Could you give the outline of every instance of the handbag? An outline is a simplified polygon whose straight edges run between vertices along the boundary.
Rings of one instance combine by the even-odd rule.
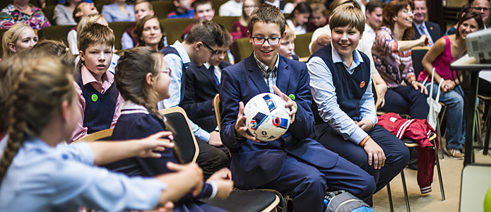
[[[427,121],[433,129],[436,129],[438,122],[438,116],[440,112],[442,107],[439,101],[441,91],[441,87],[442,83],[438,83],[438,85],[437,94],[435,99],[432,98],[433,91],[433,87],[435,83],[432,83],[434,79],[435,68],[433,68],[432,73],[432,77],[430,82],[431,84],[430,89],[430,94],[427,98],[427,102],[429,106],[429,112],[427,117]],[[424,81],[424,85],[426,88],[427,82],[428,76],[427,76]]]

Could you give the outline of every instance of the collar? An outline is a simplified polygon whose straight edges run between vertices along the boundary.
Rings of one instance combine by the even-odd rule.
[[[209,69],[211,65],[211,64],[207,62],[202,65],[207,69]]]
[[[121,115],[125,114],[129,114],[140,113],[149,114],[149,112],[144,106],[140,105],[137,104],[129,100],[128,100],[124,102],[123,105],[121,109]]]
[[[423,26],[423,28],[426,28],[425,22],[423,22],[420,24],[418,24],[414,22],[414,25],[419,29],[420,26]]]
[[[275,0],[275,1],[271,3],[272,2],[266,1],[264,2],[271,5],[272,5],[278,8],[280,7],[280,0]]]
[[[254,52],[253,54],[254,58],[260,69],[263,73],[267,73],[268,71],[269,70],[270,70],[269,66],[268,66],[260,61],[256,56]],[[277,57],[277,58],[274,66],[272,71],[274,71],[278,70],[279,63],[279,59],[280,57],[278,52]]]
[[[190,58],[181,42],[178,40],[176,40],[174,44],[170,45],[175,48],[182,60],[183,64],[187,64],[191,63],[191,62]]]
[[[343,59],[338,53],[332,45],[331,43],[331,48],[333,63],[343,63],[345,67],[349,68],[350,71],[351,70],[355,68],[361,64],[363,62],[364,62],[358,50],[356,48],[353,52],[353,62],[351,65],[351,67],[348,67],[344,60]]]
[[[366,33],[374,33],[375,35],[375,30],[368,24],[366,22],[365,26],[365,30],[363,34],[364,36],[365,34]]]
[[[98,82],[92,74],[86,67],[85,65],[81,67],[81,72],[82,84],[85,85],[93,82],[98,83]],[[103,82],[100,84],[104,84],[106,81],[110,83],[111,85],[114,81],[114,76],[110,74],[107,73],[110,71],[106,70],[107,71],[103,74],[102,79]]]

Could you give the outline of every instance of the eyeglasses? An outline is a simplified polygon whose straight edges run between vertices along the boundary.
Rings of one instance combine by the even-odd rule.
[[[490,9],[486,7],[472,7],[472,9],[480,11],[482,10],[483,11],[487,11]]]
[[[204,45],[210,50],[212,55],[217,55],[226,53],[226,51],[216,50],[215,50],[212,48],[207,44],[203,42]]]
[[[268,45],[277,45],[279,42],[281,38],[279,37],[273,37],[269,38],[254,36],[252,36],[254,44],[261,45],[263,45],[266,41],[270,44]]]

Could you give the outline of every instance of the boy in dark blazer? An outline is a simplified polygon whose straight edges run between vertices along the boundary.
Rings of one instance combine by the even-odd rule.
[[[285,22],[284,17],[279,9],[269,5],[263,4],[252,16],[249,26],[249,40],[253,48],[253,54],[247,58],[234,65],[225,68],[222,74],[220,91],[221,109],[221,137],[223,142],[230,150],[232,156],[231,163],[232,176],[235,186],[242,189],[265,188],[275,189],[282,193],[292,195],[293,211],[320,211],[324,210],[323,198],[326,190],[345,190],[365,200],[369,200],[375,187],[373,178],[357,166],[328,150],[310,137],[313,133],[313,115],[310,109],[311,99],[308,70],[305,64],[297,61],[290,60],[278,54],[280,42],[285,36]],[[285,135],[276,140],[268,142],[261,142],[248,134],[243,111],[244,106],[252,97],[264,92],[275,93],[287,101],[286,107],[290,109],[291,123]]]
[[[200,66],[192,63],[188,71],[184,73],[186,82],[185,83],[186,88],[183,99],[180,104],[181,106],[186,112],[191,120],[205,131],[210,132],[217,130],[217,125],[213,103],[213,99],[219,91],[219,88],[221,73],[223,69],[231,65],[230,63],[224,60],[230,45],[232,41],[229,35],[223,41],[223,45],[217,47],[208,62]]]

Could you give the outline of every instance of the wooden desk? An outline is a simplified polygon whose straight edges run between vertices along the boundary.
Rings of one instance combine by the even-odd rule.
[[[473,146],[472,146],[474,138],[473,135],[473,129],[474,119],[479,117],[474,117],[476,106],[475,101],[476,103],[478,80],[478,75],[481,70],[491,71],[491,64],[479,64],[474,57],[470,57],[466,55],[453,62],[450,67],[453,70],[462,71],[463,77],[462,87],[464,91],[464,111],[466,127],[465,153],[464,160],[464,166],[474,162],[473,151]]]

